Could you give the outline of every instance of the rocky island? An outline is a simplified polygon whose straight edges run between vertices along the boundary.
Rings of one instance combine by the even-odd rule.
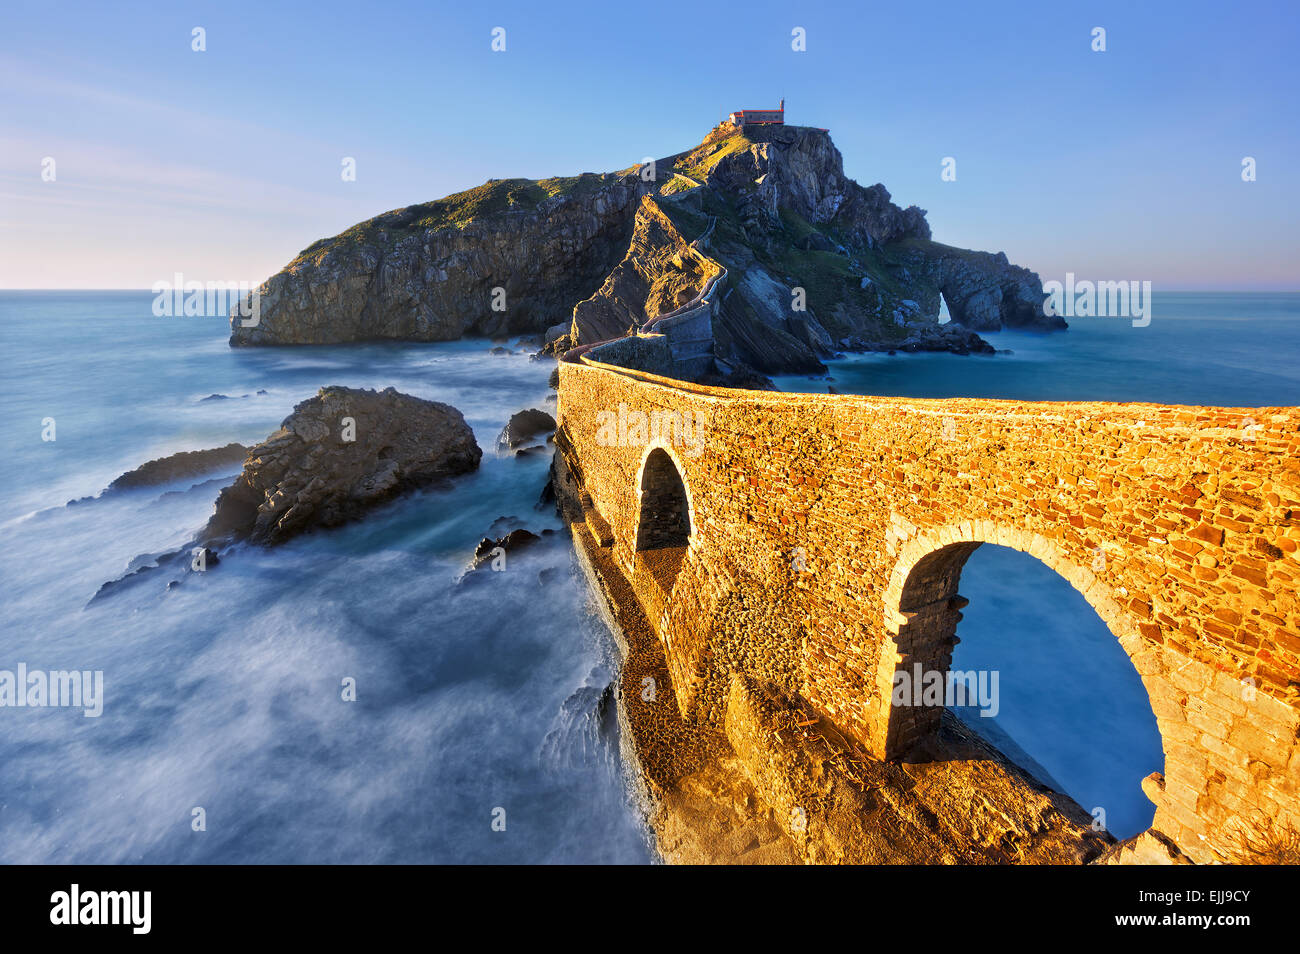
[[[1066,327],[1062,318],[1043,314],[1043,285],[1035,273],[1009,263],[1005,255],[957,249],[934,241],[923,209],[897,207],[883,184],[864,187],[843,175],[843,159],[826,130],[792,126],[736,126],[723,122],[689,150],[621,171],[541,180],[503,179],[438,200],[387,212],[310,246],[260,288],[260,319],[254,327],[232,319],[232,346],[391,340],[443,341],[470,335],[544,334],[552,354],[654,329],[668,339],[669,357],[661,344],[635,348],[645,365],[673,365],[678,376],[700,379],[822,370],[821,360],[844,350],[950,350],[961,354],[986,352],[976,332],[1012,328],[1050,331]],[[705,326],[683,314],[708,294]],[[940,302],[946,302],[954,329],[939,324]]]

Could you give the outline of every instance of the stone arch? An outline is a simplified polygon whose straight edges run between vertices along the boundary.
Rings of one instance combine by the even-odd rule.
[[[942,710],[925,707],[892,707],[894,670],[920,662],[925,669],[935,668],[948,672],[957,625],[967,601],[957,593],[962,569],[970,556],[983,542],[1003,546],[1033,555],[1077,589],[1121,645],[1140,678],[1152,708],[1166,761],[1169,753],[1169,739],[1178,733],[1166,710],[1155,703],[1167,689],[1159,676],[1158,652],[1140,640],[1137,619],[1115,599],[1109,583],[1064,555],[1056,542],[1032,533],[982,520],[920,533],[903,544],[884,595],[886,633],[893,638],[884,645],[873,681],[880,701],[881,757],[898,758],[927,733],[935,730]]]
[[[671,446],[661,441],[657,441],[648,448],[639,468],[637,482],[637,517],[633,549],[634,573],[645,573],[656,582],[666,598],[671,592],[694,536],[694,509],[681,462]]]
[[[685,469],[672,444],[657,439],[648,446],[639,466],[636,481],[637,503],[637,518],[633,550],[637,552],[671,546],[689,546],[695,535],[695,514],[692,496],[685,477]]]

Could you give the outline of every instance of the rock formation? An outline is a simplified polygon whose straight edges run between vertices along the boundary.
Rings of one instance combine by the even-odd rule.
[[[529,439],[542,434],[554,431],[556,424],[555,419],[547,412],[531,407],[513,414],[498,439],[498,446],[511,449],[519,447]]]
[[[574,306],[568,344],[576,345],[602,341],[624,335],[631,328],[640,328],[647,320],[670,312],[687,303],[721,270],[719,266],[688,243],[656,201],[647,196],[642,198],[634,220],[632,236],[626,253],[594,295]]]
[[[619,338],[710,294],[708,322],[681,323],[670,351],[692,355],[691,376],[720,380],[822,370],[821,359],[849,346],[896,350],[906,342],[967,353],[987,351],[964,336],[936,332],[941,301],[947,301],[952,323],[973,332],[1013,328],[1051,330],[1066,327],[1059,317],[1044,315],[1042,283],[1033,272],[1010,264],[1005,255],[957,249],[934,242],[923,209],[895,205],[883,184],[865,187],[844,176],[842,157],[825,130],[794,126],[738,128],[724,122],[693,149],[654,161],[654,169],[546,180],[501,179],[447,198],[386,213],[311,246],[261,288],[258,322],[232,315],[232,345],[320,343],[378,339],[447,340],[470,334],[544,334],[549,354]]]
[[[923,280],[932,284],[940,291],[948,305],[952,321],[976,331],[996,331],[1007,328],[1047,331],[1064,329],[1068,326],[1061,316],[1046,314],[1043,306],[1045,295],[1041,281],[1035,272],[1010,264],[1004,252],[993,253],[964,250],[932,242],[904,242],[899,247],[900,258],[914,267]]]
[[[757,221],[765,217],[774,223],[784,209],[815,225],[835,228],[850,246],[868,248],[909,238],[930,239],[930,229],[924,211],[914,206],[903,209],[892,203],[890,194],[881,183],[867,188],[844,176],[842,156],[825,130],[793,126],[747,127],[743,131],[725,123],[714,129],[697,148],[671,158],[710,186],[734,196],[746,195],[752,213],[744,217]],[[824,244],[812,239],[814,250],[833,251],[837,244],[824,237]]]
[[[204,544],[228,540],[274,545],[313,528],[338,526],[402,492],[476,469],[482,453],[460,411],[450,406],[402,394],[389,387],[381,392],[330,386],[297,406],[278,431],[250,450],[242,475],[219,495],[214,515],[198,539]]]

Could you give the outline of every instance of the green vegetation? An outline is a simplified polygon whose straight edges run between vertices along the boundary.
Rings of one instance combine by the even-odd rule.
[[[818,229],[797,213],[785,208],[780,208],[779,213],[782,225],[793,243],[803,245],[813,233],[824,234],[823,230]]]
[[[405,237],[428,229],[463,228],[471,222],[495,214],[512,211],[530,211],[547,199],[560,195],[581,196],[592,194],[614,178],[593,173],[584,173],[578,176],[550,178],[538,181],[520,178],[490,181],[478,187],[429,202],[391,211],[360,223],[333,237],[317,241],[300,253],[290,267],[340,246],[377,243],[381,232],[386,237],[385,244],[390,245]]]
[[[708,152],[710,140],[706,139],[704,144],[699,148],[682,156],[679,165],[683,173],[699,181],[704,181],[715,166],[726,156],[748,149],[753,142],[738,130],[718,140],[712,140],[723,144],[713,152]]]
[[[671,178],[660,190],[660,194],[665,195],[671,195],[686,192],[698,187],[698,183],[674,171]]]
[[[674,202],[657,203],[659,207],[688,242],[694,241],[707,229],[710,213],[702,212]]]

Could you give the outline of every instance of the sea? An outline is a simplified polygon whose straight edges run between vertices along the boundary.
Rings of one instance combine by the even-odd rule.
[[[554,412],[550,360],[534,360],[517,340],[231,349],[224,318],[155,317],[149,291],[0,292],[0,433],[5,453],[0,459],[0,669],[102,671],[102,714],[75,708],[0,708],[0,863],[654,863],[657,859],[634,778],[622,757],[609,692],[617,656],[545,490],[548,455],[514,457],[497,452],[497,437],[513,412],[532,406]],[[987,334],[998,356],[862,355],[829,361],[829,376],[777,378],[782,390],[912,396],[1135,401],[1256,406],[1300,405],[1300,294],[1156,294],[1148,327],[1135,328],[1125,319],[1075,319],[1065,334]],[[969,598],[954,667],[1000,671],[998,715],[960,714],[1124,837],[1146,828],[1153,811],[1138,782],[1163,764],[1153,716],[1133,667],[1087,603],[1053,572],[1025,554],[984,545],[963,571],[962,593]],[[152,488],[99,496],[113,479],[149,460],[181,451],[263,440],[301,402],[325,385],[396,389],[459,407],[485,452],[480,469],[443,488],[408,494],[346,528],[308,534],[275,549],[242,548],[200,575],[147,571],[97,597],[102,588],[192,540],[238,466]],[[497,573],[463,574],[479,540],[519,527],[548,535]]]

